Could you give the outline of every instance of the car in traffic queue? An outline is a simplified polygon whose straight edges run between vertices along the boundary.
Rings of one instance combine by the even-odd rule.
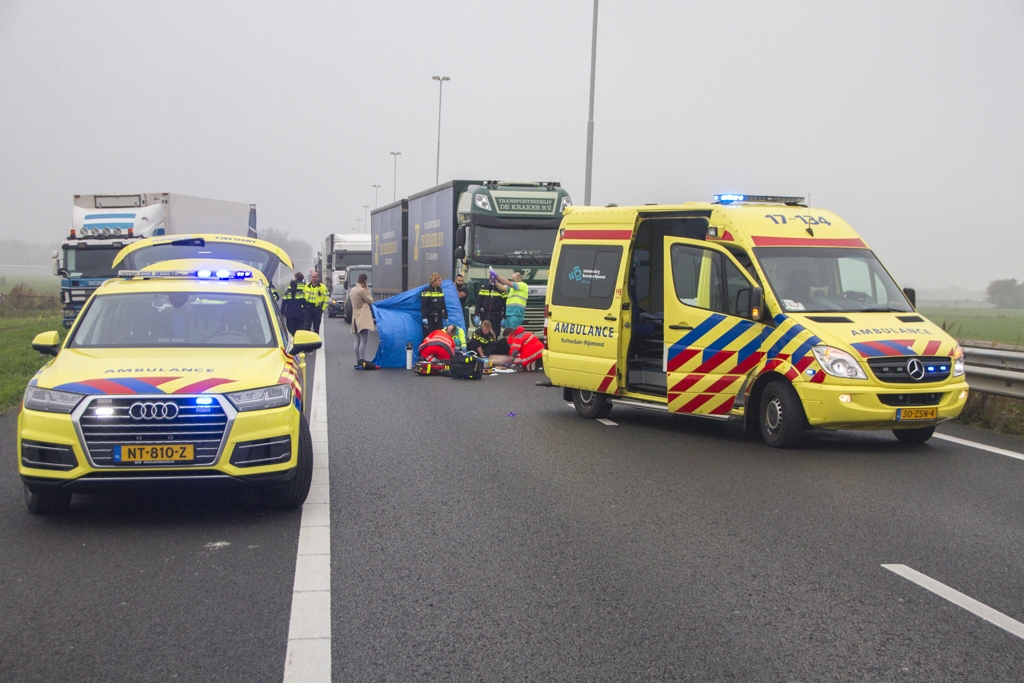
[[[329,318],[333,318],[343,314],[345,309],[346,293],[346,285],[344,283],[335,285],[331,291],[327,309],[327,314]]]
[[[204,486],[255,488],[268,508],[292,508],[303,504],[311,484],[313,453],[307,420],[303,413],[306,353],[321,347],[320,336],[306,330],[289,337],[266,277],[245,263],[202,259],[181,259],[155,263],[139,270],[124,270],[95,290],[62,344],[56,331],[37,335],[32,348],[54,357],[28,382],[18,419],[17,455],[27,506],[32,513],[46,514],[67,511],[74,493],[111,493],[142,488]]]
[[[968,394],[962,348],[945,331],[916,312],[914,290],[901,290],[857,232],[834,212],[805,206],[801,197],[717,195],[714,202],[630,207],[567,207],[557,238],[547,291],[545,373],[584,418],[604,418],[615,404],[741,422],[775,448],[796,446],[807,428],[889,430],[902,442],[920,443],[931,437],[937,424],[960,415]]]

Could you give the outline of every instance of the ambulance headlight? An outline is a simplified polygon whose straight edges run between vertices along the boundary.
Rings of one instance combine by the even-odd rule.
[[[832,376],[849,379],[868,379],[860,365],[852,355],[842,350],[828,346],[820,345],[812,348],[812,352],[823,371]]]
[[[488,211],[492,210],[489,200],[488,196],[483,194],[475,194],[474,199],[476,206],[484,210]]]
[[[281,384],[252,390],[226,394],[228,398],[238,411],[246,411],[276,408],[289,405],[291,401],[291,386],[286,384]]]
[[[58,413],[71,413],[84,396],[77,393],[45,389],[34,386],[29,386],[26,391],[24,397],[24,409]]]
[[[954,352],[953,375],[955,377],[963,376],[965,373],[965,358],[963,349],[958,345]]]

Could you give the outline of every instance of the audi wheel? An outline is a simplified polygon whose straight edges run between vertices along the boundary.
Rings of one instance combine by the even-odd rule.
[[[301,506],[307,498],[311,483],[313,468],[313,454],[310,431],[307,418],[303,414],[300,418],[300,429],[298,445],[298,461],[296,466],[295,475],[284,487],[264,490],[260,492],[260,500],[266,507],[274,509],[292,509]]]

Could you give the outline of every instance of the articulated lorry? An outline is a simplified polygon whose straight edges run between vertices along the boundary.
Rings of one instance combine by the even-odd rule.
[[[371,237],[366,234],[329,234],[325,240],[321,255],[321,279],[330,288],[345,283],[346,269],[350,266],[366,264],[370,262],[371,252]]]
[[[256,237],[256,205],[166,193],[143,193],[126,195],[75,195],[71,230],[60,251],[53,252],[53,273],[61,278],[61,300],[63,307],[63,325],[69,328],[80,310],[94,290],[106,280],[116,275],[113,265],[114,258],[123,247],[143,238],[188,233],[221,234]]]
[[[519,271],[530,288],[524,326],[533,331],[542,331],[547,278],[556,236],[564,209],[571,204],[570,195],[556,182],[522,182],[454,180],[377,209],[371,213],[374,297],[382,299],[428,283],[430,274],[438,271],[445,279],[463,274],[469,294],[468,306],[472,309],[479,289],[488,278],[488,269],[492,268],[507,278]]]

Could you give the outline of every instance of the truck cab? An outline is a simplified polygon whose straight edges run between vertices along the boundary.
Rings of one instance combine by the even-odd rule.
[[[547,296],[548,345],[543,364],[552,383],[563,388],[584,417],[604,417],[615,402],[717,419],[738,419],[772,446],[796,446],[805,429],[891,429],[902,442],[921,442],[930,437],[936,424],[959,415],[967,396],[962,349],[942,329],[915,312],[913,290],[901,290],[860,236],[834,212],[805,206],[799,197],[720,195],[711,204],[569,209],[559,231]]]

